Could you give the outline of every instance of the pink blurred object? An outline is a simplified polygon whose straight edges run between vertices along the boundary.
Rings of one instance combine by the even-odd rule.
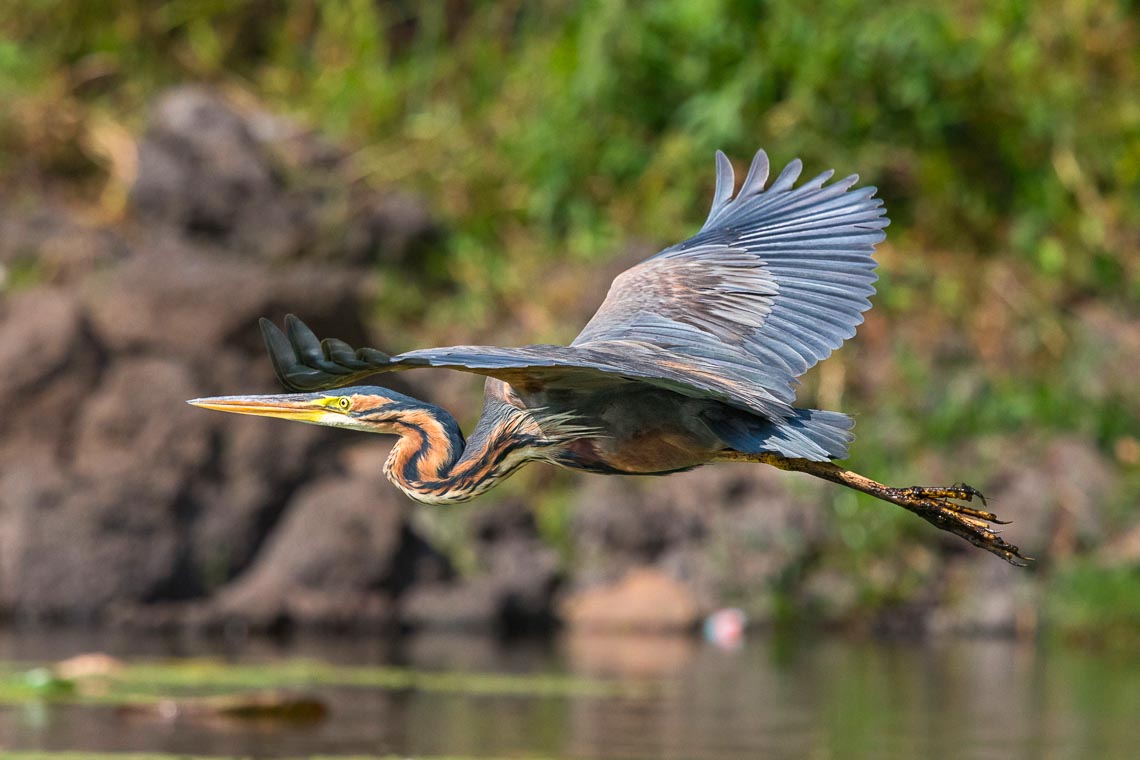
[[[747,620],[744,612],[737,608],[723,608],[709,615],[704,621],[703,630],[705,639],[718,646],[727,649],[733,649],[738,647],[742,644],[744,630]]]

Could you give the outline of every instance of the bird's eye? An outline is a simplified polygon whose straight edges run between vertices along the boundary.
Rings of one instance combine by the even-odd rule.
[[[338,406],[341,410],[346,412],[350,410],[352,406],[352,402],[350,398],[346,397],[340,397],[338,401]]]

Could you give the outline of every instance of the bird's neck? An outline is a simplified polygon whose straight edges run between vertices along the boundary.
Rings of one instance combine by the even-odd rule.
[[[489,418],[485,412],[470,440],[465,442],[459,425],[451,415],[441,408],[426,404],[422,407],[406,411],[395,424],[395,431],[400,437],[390,454],[384,468],[386,477],[413,500],[433,504],[450,504],[472,499],[495,485],[527,460],[530,437],[519,434],[519,426],[508,417],[501,419]]]

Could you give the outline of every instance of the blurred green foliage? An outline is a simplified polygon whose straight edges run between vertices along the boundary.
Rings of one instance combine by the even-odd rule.
[[[398,0],[78,1],[8,0],[0,21],[0,176],[50,176],[96,186],[106,169],[85,136],[88,125],[109,119],[137,131],[158,88],[186,80],[207,81],[256,98],[351,145],[360,180],[411,189],[430,199],[452,233],[423,283],[407,277],[383,291],[379,307],[409,343],[470,338],[471,325],[494,324],[502,342],[569,339],[578,328],[553,306],[535,305],[534,284],[568,264],[583,270],[638,240],[672,243],[695,230],[711,199],[713,149],[722,148],[742,166],[757,147],[766,147],[776,164],[801,156],[809,174],[837,166],[879,186],[892,219],[874,318],[885,322],[831,360],[840,379],[809,375],[804,400],[836,404],[853,395],[877,434],[862,436],[854,464],[904,480],[923,451],[947,451],[972,436],[1070,432],[1092,441],[1123,468],[1135,473],[1140,445],[1140,398],[1109,330],[1135,321],[1140,309],[1140,28],[1133,3],[1121,0],[955,2],[826,0],[813,3],[700,0],[464,3]],[[836,493],[837,541],[857,560],[923,526],[904,515]],[[562,544],[567,528],[560,506],[542,512],[544,530]],[[1139,478],[1128,476],[1120,503],[1140,502]],[[892,365],[887,387],[863,376],[884,361]],[[597,298],[586,290],[551,298],[551,305]],[[457,284],[441,293],[440,275]]]
[[[1123,647],[1134,650],[1140,640],[1140,567],[1105,567],[1082,561],[1063,568],[1050,580],[1048,618],[1057,622],[1058,632],[1062,635],[1089,641],[1095,644]]]
[[[475,258],[473,269],[505,276],[472,284],[493,294],[519,287],[506,273],[518,260],[511,222],[529,227],[521,244],[530,256],[601,253],[629,234],[667,241],[685,236],[708,202],[711,151],[720,147],[743,162],[759,144],[779,162],[800,155],[810,169],[856,167],[880,187],[896,223],[895,240],[993,255],[1015,251],[1038,273],[1063,282],[1067,293],[1140,294],[1140,268],[1121,254],[1135,249],[1140,221],[1140,38],[1128,2],[1073,0],[1048,5],[1016,0],[979,4],[838,0],[811,4],[676,0],[647,4],[600,2],[477,3],[462,11],[445,2],[300,1],[186,2],[15,0],[5,4],[0,60],[0,85],[9,95],[51,95],[135,115],[158,86],[189,78],[231,82],[361,147],[362,170],[378,181],[410,184],[437,201],[456,228],[455,255]]]

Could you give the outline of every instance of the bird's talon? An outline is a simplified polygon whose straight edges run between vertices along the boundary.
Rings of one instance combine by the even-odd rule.
[[[975,497],[985,506],[987,505],[984,495],[978,490],[964,483],[957,483],[949,487],[915,486],[902,490],[918,498],[947,499],[953,499],[966,502],[972,502]]]
[[[952,533],[1000,557],[1013,565],[1023,566],[1030,560],[1020,554],[1019,548],[1001,539],[1001,531],[993,526],[1009,524],[990,512],[972,508],[956,502],[967,501],[976,496],[985,503],[979,491],[963,483],[959,483],[948,488],[917,486],[897,490],[898,503],[916,513],[937,527]]]
[[[984,506],[988,506],[986,497],[981,491],[963,482],[961,482],[955,485],[960,488],[969,493],[965,500],[970,501],[972,497],[976,497]]]

